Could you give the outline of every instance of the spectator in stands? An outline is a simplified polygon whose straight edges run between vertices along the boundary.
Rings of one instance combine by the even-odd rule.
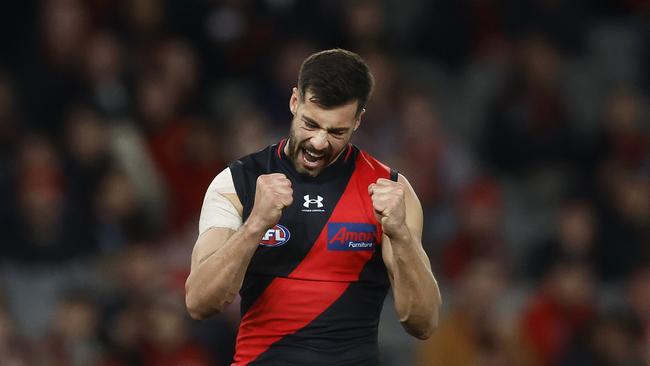
[[[452,310],[441,322],[439,330],[419,348],[418,366],[435,366],[439,365],[452,366],[479,365],[527,366],[536,364],[532,355],[516,337],[511,327],[513,320],[500,314],[500,302],[505,294],[505,289],[509,281],[501,259],[484,257],[472,260],[464,267],[464,271],[452,282],[454,286]]]
[[[644,348],[643,340],[639,325],[634,318],[620,314],[608,314],[595,319],[591,325],[586,329],[582,337],[577,340],[571,349],[567,351],[562,361],[557,364],[560,366],[641,366],[645,364],[643,360]]]
[[[573,343],[585,330],[594,316],[594,276],[588,264],[571,258],[561,258],[549,267],[540,284],[532,295],[523,311],[520,326],[520,337],[527,346],[531,348],[537,361],[543,366],[552,366],[561,361]]]
[[[37,358],[39,364],[46,364],[58,366],[71,365],[86,365],[98,363],[103,352],[98,337],[99,311],[98,306],[89,293],[75,291],[64,294],[57,306],[52,318],[51,329],[43,345],[43,349],[39,350]]]
[[[24,340],[20,335],[15,322],[10,315],[8,310],[4,303],[3,299],[0,296],[0,364],[11,366],[25,366],[32,365],[34,360],[32,357],[34,356],[30,351],[29,343]]]
[[[169,297],[163,294],[153,299],[146,311],[146,327],[147,331],[143,333],[142,366],[162,366],[191,365],[202,366],[215,365],[209,358],[206,352],[194,341],[190,338],[188,328],[188,319],[186,315],[182,299]]]
[[[16,221],[12,231],[15,236],[9,240],[8,250],[10,258],[27,263],[38,261],[46,263],[56,263],[76,258],[94,252],[91,229],[80,224],[80,213],[75,211],[69,201],[70,188],[62,166],[61,157],[52,144],[46,137],[34,135],[25,138],[22,142],[17,160],[15,187],[19,189],[17,201]]]
[[[556,220],[552,236],[541,243],[532,248],[525,264],[524,271],[536,281],[540,280],[543,274],[548,273],[550,267],[563,258],[568,258],[589,263],[596,263],[596,249],[595,241],[597,237],[594,210],[588,202],[578,198],[572,198],[564,201],[555,216]]]
[[[566,103],[559,84],[563,63],[562,54],[549,39],[541,34],[532,33],[521,39],[517,45],[514,62],[503,91],[491,104],[483,132],[482,151],[495,168],[507,173],[527,173],[540,168],[555,168],[555,165],[570,163],[573,158],[571,149],[573,136],[572,128],[566,108]]]
[[[637,266],[631,273],[627,280],[626,287],[627,310],[635,320],[639,323],[642,353],[641,357],[645,360],[646,364],[650,362],[650,264],[647,262]]]
[[[503,240],[503,201],[501,189],[495,181],[487,178],[480,178],[468,184],[462,191],[457,206],[459,220],[457,232],[452,239],[443,249],[441,257],[443,274],[449,279],[454,279],[466,271],[467,265],[476,259],[484,257],[495,257],[502,258],[505,264],[509,261],[508,251]]]
[[[650,242],[650,186],[646,173],[628,170],[616,165],[612,165],[604,172],[602,188],[603,192],[601,197],[599,217],[600,226],[599,235],[602,240],[598,249],[599,265],[603,270],[604,278],[611,281],[619,281],[625,278],[634,267],[650,259],[650,247],[646,244]]]
[[[124,118],[127,114],[131,97],[130,92],[126,84],[126,58],[124,47],[116,35],[109,30],[95,32],[90,38],[86,46],[83,69],[83,82],[87,100],[94,105],[106,116],[112,119]]]

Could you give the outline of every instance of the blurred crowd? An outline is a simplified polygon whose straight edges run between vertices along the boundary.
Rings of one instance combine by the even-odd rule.
[[[231,359],[239,316],[237,304],[207,322],[191,321],[184,308],[184,289],[203,196],[211,180],[228,162],[279,140],[287,134],[290,121],[288,101],[301,61],[313,51],[335,47],[353,49],[367,60],[376,78],[376,89],[353,142],[403,173],[415,188],[425,211],[424,245],[443,291],[444,307],[438,333],[427,342],[414,341],[399,329],[387,299],[379,342],[385,365],[484,366],[650,366],[650,2],[642,0],[467,0],[457,1],[137,0],[44,0],[7,2],[0,5],[0,365],[227,365]]]

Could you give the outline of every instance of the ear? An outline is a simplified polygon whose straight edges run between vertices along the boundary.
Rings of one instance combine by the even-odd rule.
[[[367,109],[363,108],[358,117],[355,123],[354,129],[352,130],[356,131],[359,127],[361,123],[362,116],[365,114],[366,110]]]
[[[295,117],[296,114],[300,96],[298,89],[295,87],[293,87],[292,92],[289,103],[289,107],[291,112]]]

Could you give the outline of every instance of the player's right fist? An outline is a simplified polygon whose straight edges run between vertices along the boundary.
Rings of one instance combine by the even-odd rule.
[[[284,174],[278,173],[271,173],[273,174],[261,175],[257,178],[256,185],[255,201],[251,213],[250,218],[256,221],[265,230],[272,227],[278,223],[281,217],[284,208],[292,204],[293,200],[293,192],[291,182]]]

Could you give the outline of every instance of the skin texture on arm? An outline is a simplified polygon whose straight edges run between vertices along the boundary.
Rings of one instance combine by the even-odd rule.
[[[388,271],[393,293],[396,312],[402,324],[408,333],[420,339],[428,339],[437,327],[441,298],[437,282],[432,273],[429,260],[422,247],[421,241],[423,224],[423,215],[420,203],[410,184],[401,174],[397,182],[381,179],[376,184],[372,184],[369,188],[376,214],[382,225],[384,233],[382,244],[382,256]]]
[[[245,273],[252,257],[255,252],[262,237],[268,228],[273,227],[280,219],[283,209],[292,203],[292,191],[290,181],[282,174],[276,174],[263,175],[258,178],[256,188],[256,199],[250,216],[237,231],[225,228],[212,228],[201,234],[195,245],[192,255],[191,271],[186,282],[186,304],[189,314],[195,319],[204,319],[214,314],[222,311],[234,300],[242,285]],[[225,195],[235,206],[241,215],[242,207],[236,195]]]
[[[223,311],[235,298],[242,284],[246,269],[256,249],[259,238],[263,235],[263,231],[252,227],[248,224],[244,224],[239,230],[235,231],[225,228],[211,228],[200,236],[195,245],[192,255],[191,271],[186,283],[186,305],[191,317],[195,319],[204,319],[216,313]]]

